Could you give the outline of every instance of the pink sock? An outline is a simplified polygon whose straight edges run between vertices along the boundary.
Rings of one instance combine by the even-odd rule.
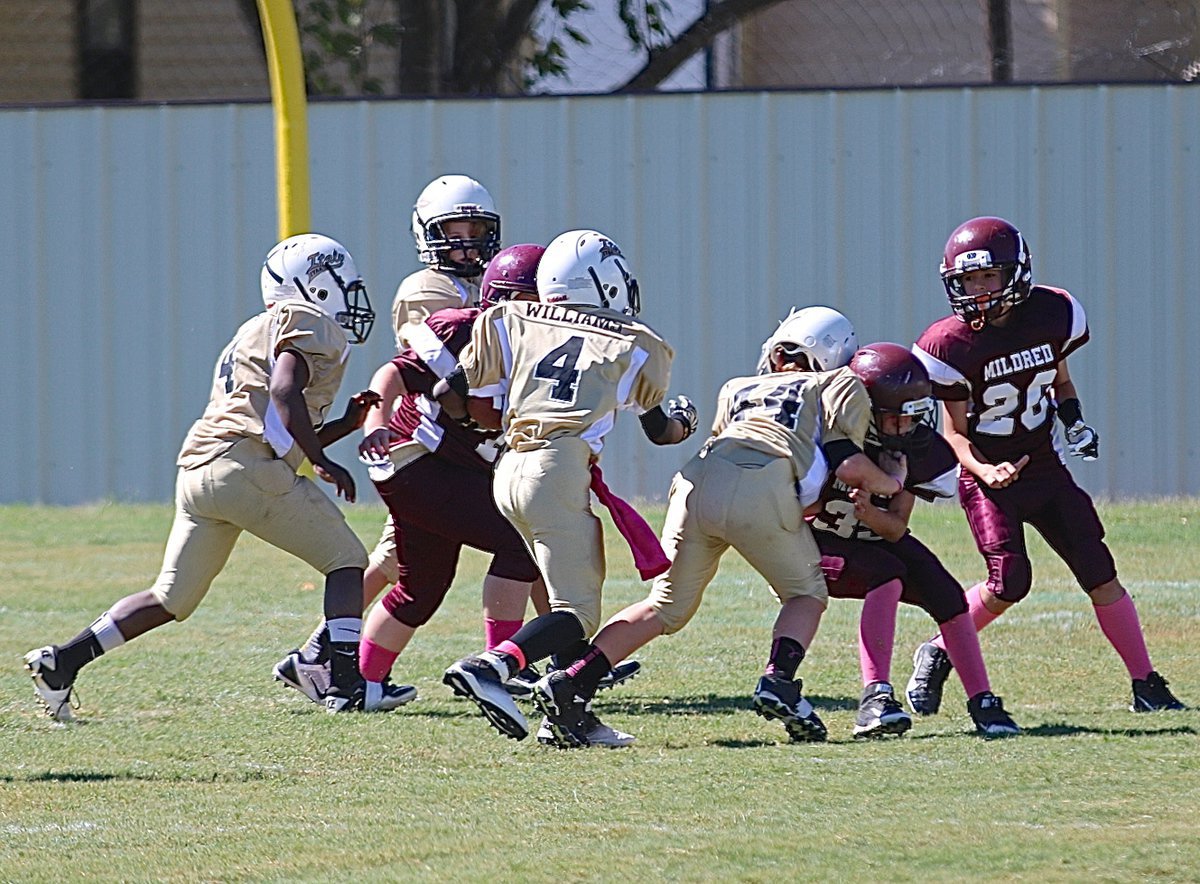
[[[1126,666],[1132,679],[1144,679],[1153,668],[1149,657],[1137,612],[1131,597],[1126,592],[1118,601],[1104,606],[1094,605],[1094,612],[1102,631],[1119,655]]]
[[[366,680],[374,682],[381,682],[388,676],[399,653],[385,648],[364,637],[359,642],[359,664],[360,672]]]
[[[485,638],[485,645],[487,650],[495,649],[500,643],[509,640],[523,626],[523,620],[496,620],[485,616],[484,620]]]
[[[866,596],[860,618],[859,637],[860,666],[864,686],[876,682],[890,682],[890,668],[893,651],[897,610],[903,586],[900,580],[894,579],[870,590]]]
[[[982,593],[986,591],[985,584],[979,583],[969,589],[966,594],[970,615],[976,632],[981,631],[1000,616],[986,608],[983,602]],[[943,635],[939,635],[932,639],[932,643],[943,650],[947,650]]]
[[[527,667],[527,659],[522,649],[510,640],[506,639],[498,643],[495,647],[490,649],[494,652],[507,654],[513,657],[517,660],[517,672]]]
[[[958,674],[968,699],[983,691],[990,691],[990,684],[980,647],[977,630],[968,613],[965,612],[940,625],[940,638],[949,657]]]

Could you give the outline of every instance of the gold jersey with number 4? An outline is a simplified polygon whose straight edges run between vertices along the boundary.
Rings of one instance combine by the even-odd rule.
[[[475,322],[471,341],[459,356],[473,395],[507,395],[503,418],[507,447],[518,452],[544,448],[551,440],[564,436],[577,436],[587,441],[593,453],[600,453],[605,435],[613,426],[616,410],[629,410],[640,415],[663,402],[669,382],[673,348],[656,332],[641,320],[610,309],[510,301],[492,307]]]

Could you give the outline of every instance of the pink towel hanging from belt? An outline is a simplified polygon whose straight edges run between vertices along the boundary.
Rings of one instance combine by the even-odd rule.
[[[637,568],[642,580],[649,580],[665,572],[669,567],[670,563],[655,532],[638,512],[628,503],[613,493],[605,483],[599,465],[591,464],[591,489],[600,501],[609,511],[617,528],[630,547]]]

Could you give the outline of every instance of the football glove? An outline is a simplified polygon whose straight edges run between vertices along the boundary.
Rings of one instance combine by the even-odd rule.
[[[690,437],[698,427],[698,419],[697,410],[693,402],[688,397],[681,395],[669,400],[665,409],[668,417],[678,421],[684,426],[684,439]]]
[[[1085,461],[1094,461],[1098,459],[1099,436],[1095,430],[1087,425],[1081,420],[1077,420],[1070,426],[1066,428],[1065,433],[1068,450],[1070,455],[1080,457]]]

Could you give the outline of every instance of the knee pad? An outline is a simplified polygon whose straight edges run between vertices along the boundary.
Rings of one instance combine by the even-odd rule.
[[[494,555],[487,573],[491,576],[526,583],[532,583],[541,576],[538,567],[524,547],[512,550],[498,550]]]
[[[1001,601],[1015,603],[1023,599],[1030,591],[1032,580],[1032,570],[1028,558],[1007,552],[988,556],[988,574],[987,589]]]
[[[596,634],[602,626],[600,605],[582,604],[563,601],[559,602],[551,597],[551,614],[559,614],[569,616],[578,623],[584,637]]]
[[[439,587],[430,587],[411,591],[399,584],[393,586],[384,597],[381,603],[386,611],[399,622],[414,629],[424,625],[438,609],[450,587],[449,582]]]

